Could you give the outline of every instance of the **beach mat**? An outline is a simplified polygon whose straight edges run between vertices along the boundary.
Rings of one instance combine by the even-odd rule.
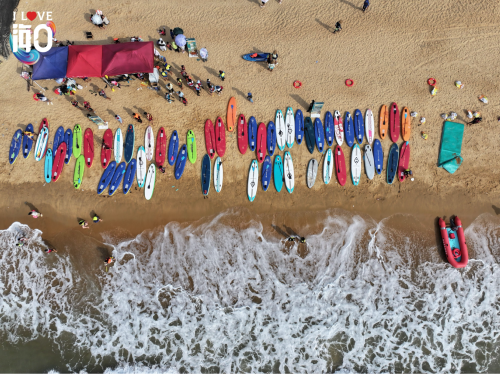
[[[465,125],[460,123],[445,121],[443,127],[441,143],[438,162],[438,166],[443,168],[452,174],[459,168],[463,161],[461,154],[464,130]]]

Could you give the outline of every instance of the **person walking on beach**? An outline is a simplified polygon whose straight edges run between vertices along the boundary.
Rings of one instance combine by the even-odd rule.
[[[115,119],[121,124],[123,124],[123,120],[122,119],[119,115],[115,115]]]
[[[181,102],[184,97],[184,93],[182,91],[178,91],[176,92],[179,98],[179,102],[180,100]]]
[[[226,80],[225,79],[225,72],[221,70],[219,70],[219,76],[222,81]]]
[[[82,228],[83,229],[88,229],[89,227],[89,226],[88,222],[84,220],[80,220],[79,223],[79,224]]]
[[[152,122],[153,121],[153,117],[150,113],[146,112],[144,112],[144,114],[149,122]]]
[[[221,96],[220,95],[223,89],[223,86],[215,86],[215,93],[216,91],[217,95]]]
[[[182,97],[182,99],[181,100],[185,107],[186,105],[187,107],[188,102],[186,98]]]
[[[170,83],[166,84],[166,88],[168,92],[169,93],[173,93],[174,89],[173,85],[171,84],[173,83],[168,82]]]
[[[336,22],[334,30],[331,32],[335,34],[337,32],[341,31],[342,29],[341,24],[342,20],[340,20]]]
[[[133,116],[135,120],[139,123],[142,123],[142,120],[139,114],[137,113],[133,113]]]
[[[197,96],[200,96],[200,86],[197,82],[194,86]]]
[[[88,101],[84,101],[84,107],[87,111],[91,112],[95,112],[94,111],[91,107],[89,102]]]
[[[103,88],[100,92],[99,90],[99,96],[100,96],[106,99],[111,100],[111,99],[107,97],[105,92]]]
[[[181,78],[177,78],[177,85],[182,89],[183,87],[182,80]]]
[[[35,210],[33,210],[29,212],[28,215],[31,215],[34,219],[35,217],[35,219],[43,216],[43,215]]]
[[[253,102],[253,97],[251,92],[249,92],[247,96],[247,98],[252,104]]]
[[[365,12],[368,8],[370,4],[369,0],[365,0],[363,6],[362,11]]]
[[[261,0],[262,4],[259,6],[262,8],[264,8],[266,4],[269,0]]]
[[[166,99],[168,103],[172,103],[173,101],[171,97],[172,94],[170,93],[166,93],[165,95],[165,99]]]
[[[92,219],[93,223],[98,223],[104,221],[96,214],[95,213]]]
[[[72,100],[74,101],[71,101],[72,106],[74,106],[74,107],[79,109],[79,104],[77,100]]]

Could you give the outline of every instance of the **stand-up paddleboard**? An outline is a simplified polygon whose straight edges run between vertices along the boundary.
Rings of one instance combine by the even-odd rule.
[[[111,196],[115,193],[122,181],[126,168],[126,162],[121,162],[116,168],[110,183],[108,192],[109,196]]]
[[[308,188],[312,188],[314,186],[317,175],[318,167],[318,163],[315,159],[311,159],[308,164],[307,173],[307,178],[306,176],[307,184]]]
[[[263,163],[262,168],[262,175],[261,179],[262,187],[264,191],[267,191],[271,183],[272,171],[272,164],[271,159],[269,155],[267,155]]]
[[[364,148],[365,154],[364,152],[364,157],[365,171],[367,176],[369,180],[373,180],[375,173],[375,169],[373,152],[371,147],[368,143]]]
[[[64,164],[64,159],[66,154],[67,148],[66,143],[62,142],[59,146],[54,157],[54,159],[52,167],[52,182],[56,182],[60,177],[61,176]]]
[[[375,166],[375,170],[379,176],[382,172],[383,168],[383,151],[382,146],[380,140],[376,139],[375,139],[373,148],[374,162]]]
[[[87,128],[84,133],[83,148],[86,166],[89,168],[92,166],[94,157],[94,144],[93,133],[91,129]]]
[[[14,134],[11,143],[9,151],[9,164],[13,164],[17,158],[19,153],[22,146],[22,141],[23,135],[22,130],[18,129]]]
[[[296,111],[295,116],[295,132],[297,144],[301,145],[304,135],[304,117],[302,112],[300,109]]]
[[[104,171],[99,182],[97,192],[100,195],[109,185],[113,177],[116,166],[116,161],[112,161],[108,164],[107,168]]]
[[[75,163],[74,178],[74,187],[75,189],[79,189],[82,183],[84,174],[85,164],[85,159],[83,155],[81,155],[76,159]]]
[[[248,123],[248,143],[249,147],[252,152],[255,151],[257,144],[257,124],[256,119],[252,116],[251,116]]]
[[[337,144],[341,146],[343,144],[344,140],[344,130],[343,121],[341,115],[341,114],[338,110],[334,112],[334,128],[335,136]]]
[[[55,157],[57,153],[56,151],[59,147],[60,144],[64,142],[64,127],[62,126],[60,126],[57,130],[54,136],[53,145],[53,156]]]
[[[270,156],[273,156],[275,151],[276,145],[276,128],[274,122],[270,121],[268,124],[267,131],[267,149]]]
[[[258,186],[258,162],[255,160],[253,160],[250,166],[248,178],[248,184],[247,191],[248,197],[250,202],[253,202],[255,198],[257,192]]]
[[[335,167],[337,179],[340,185],[344,186],[347,180],[347,177],[345,159],[344,154],[341,147],[338,144],[335,148]]]
[[[145,196],[146,200],[150,200],[152,198],[154,190],[155,184],[156,171],[156,167],[154,164],[150,164],[146,177],[145,182]]]
[[[325,115],[325,140],[328,146],[332,146],[333,144],[335,133],[333,118],[331,112],[327,111]]]
[[[227,118],[226,120],[229,133],[234,131],[234,127],[236,123],[237,111],[236,99],[235,97],[231,97],[228,104],[227,111]]]
[[[275,187],[278,193],[282,190],[284,174],[283,163],[282,159],[280,155],[276,155],[275,158],[274,163],[274,167],[273,178]]]
[[[285,185],[289,193],[293,193],[294,189],[294,172],[293,161],[290,153],[287,151],[284,155],[284,175]]]
[[[129,163],[131,160],[133,156],[134,147],[135,141],[135,132],[133,124],[129,124],[126,131],[125,139],[124,154],[124,158],[125,162]]]
[[[146,154],[146,160],[148,161],[152,161],[154,153],[154,134],[151,126],[148,126],[146,130],[145,137],[145,141],[144,145]]]
[[[206,149],[208,154],[211,160],[215,155],[215,132],[213,124],[211,120],[207,119],[205,123],[205,139]]]
[[[315,140],[317,148],[320,153],[322,153],[324,149],[324,132],[322,124],[320,119],[319,118],[315,118],[315,122],[314,126],[315,130]]]
[[[27,158],[29,155],[31,151],[33,144],[33,140],[26,135],[24,135],[23,138],[23,146],[22,144],[23,150],[23,154],[24,158]],[[34,131],[33,125],[32,124],[28,124],[25,131],[33,133]]]
[[[331,179],[334,166],[332,150],[329,148],[326,153],[324,160],[323,173],[323,179],[325,184],[329,183]]]
[[[345,140],[348,146],[351,147],[353,146],[355,139],[355,135],[353,119],[349,112],[345,112],[345,127],[344,125],[345,132],[344,130],[345,136]]]
[[[219,157],[223,157],[225,155],[226,147],[225,129],[224,124],[221,117],[217,117],[215,127],[215,138],[216,150]]]
[[[288,148],[292,148],[295,138],[295,120],[293,110],[291,107],[288,107],[286,113],[285,121],[286,135],[286,143]]]
[[[74,126],[73,133],[73,155],[77,160],[82,153],[83,137],[81,126],[78,124]]]
[[[277,142],[278,148],[282,151],[284,150],[286,142],[286,131],[284,119],[283,114],[281,110],[277,110],[275,120],[276,129],[277,133]]]
[[[39,133],[41,132],[44,127],[47,127],[45,128],[49,129],[49,123],[47,119],[48,118],[43,118],[39,126]]]
[[[361,175],[361,154],[360,147],[356,143],[352,149],[351,162],[351,175],[353,183],[356,187],[359,184]]]
[[[215,190],[219,193],[221,191],[223,182],[223,168],[222,161],[220,157],[217,157],[214,164],[214,186]]]
[[[399,140],[400,126],[400,118],[399,109],[396,103],[394,101],[391,105],[389,115],[389,128],[391,140],[395,143]]]
[[[176,180],[179,180],[183,174],[187,160],[187,147],[184,143],[181,148],[177,157],[177,159],[175,167],[175,176]]]
[[[267,141],[267,131],[266,127],[264,123],[260,123],[258,128],[257,137],[257,159],[260,164],[264,161],[266,155]]]
[[[406,178],[404,171],[408,169],[409,168],[410,156],[410,149],[409,142],[407,141],[401,145],[398,168],[398,178],[400,182],[404,182]]]
[[[375,133],[374,122],[373,114],[371,110],[367,109],[365,116],[365,129],[367,140],[370,145],[373,143]]]
[[[354,115],[354,128],[357,142],[361,144],[363,143],[364,133],[364,125],[363,116],[360,110],[356,108]]]
[[[43,157],[45,154],[46,149],[49,135],[49,131],[48,127],[44,127],[40,132],[37,139],[35,147],[35,159],[36,161],[40,161]]]
[[[388,184],[392,184],[397,173],[398,165],[399,153],[399,149],[396,143],[393,143],[391,146],[388,157],[387,174],[387,182]]]
[[[122,157],[123,143],[122,133],[120,128],[118,128],[115,133],[114,142],[114,152],[115,162],[120,163]]]
[[[174,130],[171,136],[168,148],[168,154],[167,152],[168,157],[168,161],[169,165],[173,166],[175,163],[177,156],[178,152],[179,142],[178,134],[176,130]]]
[[[147,169],[147,162],[145,156],[145,151],[143,146],[140,146],[137,153],[137,182],[139,187],[141,188],[144,186],[146,173]]]
[[[67,149],[64,162],[66,163],[64,164],[68,164],[71,158],[73,151],[73,133],[71,129],[67,129],[65,132],[64,139],[65,144],[66,142]]]
[[[44,173],[44,177],[46,182],[49,183],[51,182],[52,172],[53,158],[52,149],[48,148],[46,152],[45,163]]]
[[[304,126],[305,131],[304,138],[305,136],[306,144],[307,148],[310,153],[313,154],[315,145],[316,145],[315,136],[315,130],[312,121],[310,117],[306,117],[305,120],[305,128]]]
[[[201,181],[202,192],[204,196],[208,195],[210,187],[211,171],[211,165],[210,158],[207,153],[203,158],[202,162],[202,166]]]
[[[135,158],[133,158],[129,163],[127,166],[124,176],[123,181],[123,193],[126,194],[128,193],[132,186],[134,181],[137,169],[137,162]]]
[[[166,157],[166,142],[167,142],[165,130],[162,126],[158,131],[156,142],[156,149],[155,160],[156,164],[158,167],[162,167],[165,161]],[[189,131],[188,133],[188,138],[189,136]]]
[[[193,164],[196,162],[197,156],[196,140],[195,137],[193,130],[189,130],[187,134],[187,144],[188,160]]]
[[[238,148],[241,154],[245,154],[247,150],[248,146],[248,137],[246,133],[246,131],[247,123],[244,115],[242,114],[238,115],[237,127],[238,139],[237,137]]]
[[[107,129],[104,133],[103,135],[103,139],[101,147],[101,165],[104,170],[108,165],[111,160],[112,151],[113,145],[113,134],[111,129]],[[82,147],[82,145],[79,146]]]
[[[386,105],[382,105],[380,112],[379,124],[379,128],[380,136],[382,140],[385,139],[386,136],[388,132],[389,124],[389,117],[387,107]]]
[[[410,140],[411,128],[411,118],[408,107],[404,107],[402,111],[402,124],[401,122],[402,137],[404,141],[408,141]]]

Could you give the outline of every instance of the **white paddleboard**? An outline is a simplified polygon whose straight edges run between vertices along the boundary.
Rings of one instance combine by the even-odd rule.
[[[222,187],[223,181],[223,168],[222,161],[220,157],[217,157],[214,166],[214,185],[216,192],[220,192]]]
[[[359,184],[360,180],[361,172],[361,152],[358,144],[354,144],[353,149],[352,147],[351,162],[351,175],[353,183],[355,186]]]
[[[371,145],[373,143],[374,139],[375,132],[374,125],[374,120],[372,111],[369,108],[366,112],[365,119],[365,131],[368,143]]]
[[[344,141],[344,133],[343,122],[340,111],[335,111],[334,114],[334,128],[336,141],[340,147],[342,145]]]
[[[293,193],[294,187],[294,170],[292,158],[289,152],[287,151],[284,156],[284,173],[285,185],[289,193]]]
[[[364,157],[365,171],[367,175],[367,176],[371,181],[374,177],[375,171],[374,162],[374,158],[372,149],[370,145],[365,145],[365,149],[364,147],[365,152]]]
[[[137,168],[136,173],[138,186],[141,188],[144,186],[146,173],[147,169],[147,164],[145,156],[145,151],[143,146],[140,146],[137,153]]]
[[[282,111],[278,110],[276,113],[275,124],[276,128],[277,144],[280,150],[283,151],[285,147],[285,139],[286,131],[285,124]]]
[[[314,186],[317,174],[318,168],[318,163],[315,159],[311,159],[308,164],[307,173],[307,179],[306,177],[308,187],[311,188]]]
[[[118,128],[115,133],[114,142],[114,154],[116,163],[119,164],[121,161],[123,150],[123,142],[122,133],[120,128]]]
[[[35,153],[34,153],[36,162],[37,161],[39,161],[43,158],[47,144],[49,135],[49,131],[47,127],[43,127],[38,136],[35,147]]]
[[[154,164],[150,164],[146,177],[145,182],[145,197],[148,201],[152,198],[154,190],[155,185],[156,167]]]
[[[291,107],[288,107],[286,113],[285,123],[286,133],[286,143],[289,148],[293,147],[295,136],[295,120],[293,110]]]
[[[333,155],[332,150],[328,147],[324,160],[323,175],[324,183],[327,184],[331,181],[332,174],[334,167]]]
[[[258,164],[257,160],[253,160],[250,167],[249,171],[248,180],[248,185],[247,192],[250,202],[253,202],[256,196],[258,185]]]
[[[153,131],[151,126],[148,126],[146,130],[145,137],[145,144],[146,160],[151,161],[153,157],[154,151],[154,136]]]

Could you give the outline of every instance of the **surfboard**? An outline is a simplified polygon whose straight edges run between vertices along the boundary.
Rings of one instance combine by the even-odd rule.
[[[399,109],[396,103],[394,101],[391,105],[389,115],[389,124],[390,136],[391,140],[395,143],[399,140],[400,126],[400,118]]]
[[[215,132],[213,124],[211,120],[207,119],[205,123],[205,139],[206,149],[208,154],[211,160],[215,155]]]
[[[277,136],[277,142],[278,148],[282,151],[284,150],[286,142],[286,131],[284,119],[283,114],[281,110],[277,110],[276,114],[275,121]]]
[[[207,153],[203,158],[202,162],[202,166],[201,181],[202,192],[204,196],[208,195],[210,187],[211,171],[211,165],[210,158]]]
[[[404,182],[406,178],[404,174],[404,171],[408,169],[410,160],[410,149],[409,142],[407,141],[402,144],[400,151],[399,161],[398,168],[398,178],[400,182]]]
[[[411,118],[408,107],[403,107],[402,114],[401,128],[402,132],[402,137],[404,141],[408,141],[410,140],[411,128]]]
[[[52,168],[52,182],[56,182],[60,177],[62,173],[64,164],[64,159],[66,154],[67,148],[67,146],[65,142],[61,142],[54,157]]]
[[[196,140],[195,137],[193,130],[189,130],[187,134],[187,144],[188,160],[193,164],[196,162],[197,156]]]
[[[256,196],[258,185],[258,163],[255,159],[251,163],[249,171],[247,192],[248,196],[250,202],[253,202]]]
[[[221,117],[217,117],[215,127],[215,138],[216,150],[218,154],[218,156],[223,157],[225,153],[226,149],[225,127]]]
[[[315,136],[315,132],[314,127],[312,121],[310,117],[306,117],[305,120],[305,128],[304,126],[305,131],[304,138],[305,136],[306,144],[307,148],[311,154],[313,154],[315,145],[316,145]]]
[[[111,161],[103,172],[103,173],[99,182],[97,190],[97,194],[99,194],[99,195],[107,188],[111,181],[112,177],[113,177],[116,166],[116,161]]]
[[[271,182],[272,172],[272,164],[271,159],[269,155],[267,155],[263,163],[262,168],[262,174],[261,179],[262,187],[264,191],[267,191]]]
[[[344,132],[346,144],[350,147],[352,147],[354,143],[355,139],[355,133],[354,128],[353,119],[349,112],[345,112],[345,121]]]
[[[344,132],[343,121],[341,115],[339,111],[335,111],[334,114],[334,127],[335,137],[337,144],[341,146],[343,144],[344,140]]]
[[[315,131],[315,140],[317,148],[320,153],[322,153],[324,149],[324,132],[322,124],[320,119],[319,118],[315,118],[315,127],[314,125]]]
[[[145,151],[143,146],[140,146],[137,152],[137,182],[139,187],[141,188],[144,186],[146,173],[147,169],[147,162],[145,156]]]
[[[354,128],[357,142],[361,144],[363,143],[364,133],[364,125],[363,116],[360,110],[356,108],[354,115]]]
[[[338,144],[335,148],[335,167],[337,179],[340,185],[343,186],[345,185],[347,178],[345,159],[344,154],[341,147]]]
[[[150,200],[152,198],[154,190],[155,184],[156,171],[156,167],[154,164],[150,164],[146,177],[145,182],[145,196],[146,200]]]
[[[115,169],[113,176],[110,183],[108,192],[109,196],[111,196],[115,193],[122,181],[126,168],[126,162],[121,162]]]
[[[284,175],[285,185],[289,193],[293,193],[294,189],[294,172],[293,161],[290,153],[287,151],[284,156]]]
[[[187,160],[187,148],[186,144],[183,144],[178,154],[176,163],[175,168],[175,176],[176,180],[179,180],[183,174]]]
[[[223,168],[222,161],[220,157],[217,157],[214,164],[214,186],[215,190],[219,193],[221,190],[223,182]]]
[[[81,126],[78,124],[74,126],[73,133],[73,155],[77,160],[82,153],[83,136]]]
[[[237,110],[236,98],[235,97],[231,97],[228,103],[227,112],[227,116],[226,120],[228,129],[229,132],[233,132],[235,124],[236,124]]]
[[[397,173],[398,165],[399,153],[399,149],[396,143],[393,143],[391,146],[388,157],[387,174],[387,182],[388,184],[392,184]]]
[[[333,154],[331,149],[329,148],[326,153],[324,160],[323,173],[323,179],[325,184],[329,184],[329,183],[331,179],[334,166],[333,163]]]
[[[364,159],[365,171],[368,178],[368,179],[372,180],[374,178],[375,170],[374,159],[373,152],[371,147],[368,143],[364,148]]]
[[[389,124],[389,120],[387,107],[386,105],[382,105],[380,112],[379,124],[379,128],[380,136],[382,140],[386,137],[388,130]]]
[[[358,185],[360,181],[361,171],[361,154],[360,147],[356,143],[352,149],[351,162],[351,175],[353,183],[356,187]]]
[[[295,132],[297,144],[301,145],[304,135],[304,117],[302,112],[300,109],[296,111],[295,116]]]
[[[286,133],[286,143],[288,148],[292,148],[295,138],[295,120],[293,110],[291,107],[288,107],[286,111],[285,123]]]
[[[269,121],[267,129],[267,149],[270,156],[273,156],[275,151],[276,145],[276,128],[273,121]]]
[[[166,156],[166,142],[167,142],[165,130],[163,127],[160,127],[157,134],[156,143],[156,147],[155,160],[156,164],[158,167],[163,166]],[[189,137],[189,130],[188,132],[188,139]]]
[[[171,136],[168,148],[168,163],[172,166],[175,164],[178,153],[179,141],[178,134],[176,130],[174,130]]]
[[[52,172],[53,158],[52,149],[48,148],[46,152],[45,163],[44,174],[45,180],[48,184],[49,183],[51,182]]]
[[[53,148],[53,155],[54,159],[57,154],[56,150],[58,150],[60,144],[64,142],[64,127],[62,126],[60,126],[57,130],[54,136],[53,145],[52,150]],[[63,156],[63,160],[64,162],[64,158]]]
[[[82,154],[76,159],[75,163],[74,178],[74,187],[75,189],[79,189],[82,183],[84,174],[85,164],[85,158]]]
[[[248,146],[248,137],[246,134],[246,129],[247,125],[245,117],[242,113],[238,117],[237,127],[238,139],[237,137],[238,148],[241,154],[245,154],[247,150]]]
[[[64,161],[66,165],[67,164],[68,164],[71,158],[73,151],[72,153],[73,147],[73,134],[72,130],[68,128],[65,132],[64,139],[65,144],[66,142],[67,149]]]
[[[45,154],[49,135],[49,131],[48,127],[44,127],[40,132],[37,139],[35,147],[35,159],[36,161],[40,161],[43,157]]]
[[[131,160],[133,156],[134,147],[135,141],[135,132],[133,124],[129,124],[127,128],[126,134],[125,137],[124,154],[124,158],[125,162],[129,163]]]
[[[308,164],[307,173],[307,175],[306,179],[308,188],[312,188],[314,186],[317,174],[318,168],[318,163],[315,159],[311,159]]]
[[[274,167],[273,178],[275,187],[278,193],[279,192],[280,192],[282,188],[283,184],[283,179],[284,175],[283,164],[282,159],[280,155],[276,155],[275,158],[274,163]]]
[[[251,116],[248,123],[248,141],[249,147],[252,152],[255,151],[257,143],[257,124],[256,119],[252,116]]]
[[[84,141],[83,148],[86,166],[89,168],[92,166],[94,157],[94,142],[92,129],[88,128],[85,130],[84,137]]]
[[[258,128],[257,137],[257,159],[259,163],[263,162],[266,155],[267,141],[267,131],[266,127],[264,123],[260,123]]]
[[[13,164],[17,158],[19,153],[22,146],[22,141],[23,135],[22,130],[18,129],[14,134],[11,143],[9,151],[9,164]]]
[[[383,151],[382,146],[380,140],[376,139],[375,139],[373,148],[374,162],[375,166],[375,170],[379,176],[382,172],[383,168]]]
[[[118,128],[115,133],[114,142],[114,152],[115,162],[120,163],[122,156],[123,144],[122,133],[120,128]]]
[[[325,115],[325,140],[328,146],[332,146],[334,141],[335,131],[333,119],[331,112],[327,111]]]
[[[135,158],[133,158],[128,164],[124,175],[123,182],[123,193],[126,194],[129,192],[133,184],[135,177],[137,169],[137,162]]]
[[[33,144],[33,140],[26,135],[24,135],[23,138],[23,154],[24,158],[27,158],[29,155],[31,151]],[[32,124],[28,124],[25,131],[27,131],[33,133],[34,131],[33,125]]]
[[[111,160],[111,157],[113,145],[113,134],[111,129],[107,129],[104,133],[101,148],[101,165],[104,170],[108,165]],[[81,143],[80,146],[81,148]]]
[[[154,134],[151,126],[148,126],[145,133],[145,141],[144,146],[146,154],[146,160],[148,161],[152,161],[154,153]]]
[[[367,140],[370,145],[373,143],[375,133],[374,124],[374,120],[372,111],[368,108],[365,114],[365,128],[366,136]]]

